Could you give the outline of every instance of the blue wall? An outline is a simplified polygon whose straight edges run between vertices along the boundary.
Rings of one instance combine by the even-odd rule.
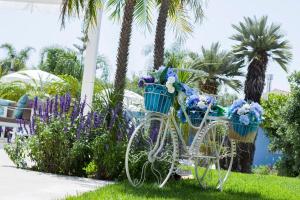
[[[279,153],[273,153],[269,152],[268,147],[268,146],[270,142],[268,138],[265,134],[263,129],[261,128],[259,128],[256,143],[255,143],[256,148],[253,165],[255,166],[262,165],[274,165],[277,160],[279,159],[281,154]]]

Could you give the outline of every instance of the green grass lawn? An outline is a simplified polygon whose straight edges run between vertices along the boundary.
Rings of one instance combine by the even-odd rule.
[[[192,179],[191,180],[171,181],[162,189],[157,188],[157,186],[150,184],[146,184],[140,188],[134,188],[130,186],[128,182],[123,182],[101,188],[95,191],[86,193],[77,197],[68,197],[67,200],[100,200],[105,199],[136,200],[149,199],[153,200],[174,199],[182,199],[187,200],[191,199],[214,200],[255,200],[253,199],[262,200],[300,200],[300,178],[291,178],[266,175],[232,173],[226,183],[222,192],[217,191],[213,189],[207,190],[203,190],[197,185],[197,181]]]

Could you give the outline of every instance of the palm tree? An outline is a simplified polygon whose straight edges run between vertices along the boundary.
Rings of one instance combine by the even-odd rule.
[[[31,47],[27,47],[23,49],[18,52],[16,50],[11,44],[7,43],[0,45],[0,48],[7,50],[7,57],[0,61],[0,64],[3,72],[6,71],[6,72],[11,71],[18,71],[23,69],[26,68],[26,62],[29,58],[29,53],[35,49]]]
[[[288,41],[284,39],[284,35],[280,32],[281,26],[273,24],[267,25],[267,17],[265,16],[258,19],[255,17],[252,19],[248,17],[244,17],[244,22],[241,22],[237,25],[233,25],[233,28],[238,32],[230,38],[237,41],[233,51],[236,57],[244,66],[248,66],[248,70],[246,78],[244,90],[245,94],[245,99],[257,102],[259,102],[262,95],[265,83],[265,73],[270,59],[278,63],[284,71],[287,71],[287,65],[291,59],[290,47]],[[240,167],[242,172],[251,172],[251,166],[253,162],[255,148],[255,144],[243,144],[239,145],[241,150],[237,152],[240,159]]]
[[[279,64],[284,71],[287,71],[287,65],[291,58],[290,47],[288,41],[284,39],[284,35],[280,33],[280,25],[271,24],[268,27],[267,22],[267,17],[265,16],[259,19],[255,17],[252,19],[248,17],[244,17],[244,22],[240,22],[239,25],[233,25],[233,28],[238,32],[230,38],[238,42],[234,47],[233,51],[235,55],[245,66],[248,65],[248,71],[245,83],[244,91],[246,100],[251,100],[256,102],[260,102],[261,95],[262,95],[265,83],[265,77],[268,61],[271,59]]]
[[[113,9],[111,16],[111,18],[116,19],[120,19],[123,13],[120,37],[118,50],[117,57],[117,67],[114,84],[114,88],[115,94],[118,94],[118,99],[122,107],[123,98],[126,81],[126,77],[128,61],[129,49],[132,27],[134,19],[137,21],[137,24],[146,24],[148,28],[151,23],[151,16],[150,11],[153,5],[153,1],[151,0],[147,1],[143,0],[108,0],[107,7]],[[64,0],[62,8],[62,25],[64,25],[65,17],[67,15],[71,16],[74,12],[79,15],[83,10],[84,14],[84,21],[86,29],[86,33],[89,26],[95,24],[96,20],[96,14],[97,9],[101,7],[103,3],[102,0],[89,0],[85,3],[84,1],[80,0]]]
[[[244,75],[241,70],[243,66],[238,62],[237,62],[232,53],[220,49],[220,43],[213,43],[209,49],[202,47],[202,55],[197,57],[197,54],[194,54],[194,60],[191,65],[191,69],[201,70],[207,73],[207,76],[196,76],[195,74],[193,80],[197,82],[200,90],[207,93],[213,94],[217,94],[218,90],[221,85],[226,85],[237,91],[241,89],[242,85],[240,80],[236,78]]]
[[[159,15],[157,21],[156,32],[155,36],[154,59],[154,69],[158,69],[162,65],[164,60],[165,36],[165,32],[167,21],[168,16],[171,23],[172,23],[177,36],[181,36],[186,37],[186,34],[190,34],[193,29],[193,25],[191,24],[189,15],[187,14],[190,9],[193,13],[195,18],[195,22],[201,22],[203,16],[203,11],[202,7],[203,5],[202,1],[198,0],[158,0],[158,3],[160,3],[160,8]]]

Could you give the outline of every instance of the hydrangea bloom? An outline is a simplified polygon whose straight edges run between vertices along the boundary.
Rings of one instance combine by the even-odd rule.
[[[239,120],[239,121],[245,125],[249,125],[250,121],[249,117],[247,116],[249,115],[240,115]]]
[[[234,116],[234,115],[238,115],[239,117],[239,122],[243,123],[244,125],[248,125],[252,123],[260,123],[262,119],[263,110],[261,106],[257,103],[253,102],[251,104],[242,99],[235,101],[230,108],[229,116],[230,118]]]
[[[177,72],[176,74],[172,68],[168,68],[167,75],[167,79],[171,78],[169,77],[174,77],[175,79],[174,83],[176,81],[178,81],[178,77]]]
[[[198,95],[192,95],[188,97],[186,101],[187,106],[190,107],[196,106],[200,100],[199,99]]]
[[[182,84],[183,91],[186,95],[187,96],[196,95],[197,93],[197,91],[191,88],[185,84]]]

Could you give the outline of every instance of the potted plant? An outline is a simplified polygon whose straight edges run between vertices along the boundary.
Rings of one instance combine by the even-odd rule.
[[[177,95],[180,90],[182,90],[182,85],[179,81],[177,75],[172,68],[161,66],[159,69],[153,72],[148,75],[141,78],[138,83],[139,87],[144,87],[144,98],[145,108],[147,111],[161,113],[166,115],[169,111],[171,106],[173,105],[175,96]]]
[[[229,136],[230,138],[244,142],[248,142],[252,143],[254,141],[259,125],[262,121],[263,110],[262,108],[258,103],[254,102],[248,102],[242,99],[234,101],[229,110],[229,114],[230,126]]]

